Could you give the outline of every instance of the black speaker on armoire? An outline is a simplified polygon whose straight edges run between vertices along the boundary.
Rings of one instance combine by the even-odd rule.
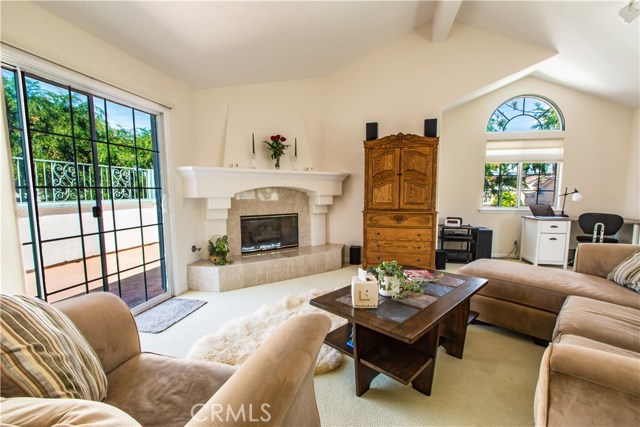
[[[378,123],[376,122],[369,122],[371,123],[366,123],[366,141],[369,141],[378,139]]]
[[[438,119],[435,118],[431,119],[425,119],[424,124],[424,136],[429,137],[437,137],[437,120]]]

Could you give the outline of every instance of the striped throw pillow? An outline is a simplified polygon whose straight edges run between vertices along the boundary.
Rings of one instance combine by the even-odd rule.
[[[38,299],[24,296],[16,296],[0,295],[1,345],[1,381],[11,385],[12,396],[7,396],[8,387],[2,386],[4,397],[18,397],[71,398],[100,401],[106,397],[107,385],[106,375],[96,354],[85,338],[69,318],[56,308]]]
[[[637,250],[618,265],[608,274],[607,279],[640,293],[640,250]]]

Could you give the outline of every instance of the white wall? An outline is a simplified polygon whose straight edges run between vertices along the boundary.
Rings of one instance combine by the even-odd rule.
[[[506,256],[513,248],[513,242],[520,239],[520,217],[530,212],[480,213],[485,156],[486,126],[488,119],[496,108],[511,97],[524,94],[538,94],[552,99],[560,108],[565,118],[566,127],[564,145],[564,161],[560,186],[579,189],[583,196],[581,202],[566,201],[565,212],[570,216],[576,216],[584,212],[609,212],[625,215],[629,212],[625,206],[632,189],[627,187],[628,175],[638,174],[637,144],[635,159],[631,154],[630,145],[633,110],[557,85],[533,78],[525,78],[443,114],[441,155],[439,180],[440,184],[439,205],[441,216],[461,216],[466,223],[493,228],[493,256]],[[573,236],[579,231],[577,227],[571,231]],[[634,190],[637,198],[638,186]]]
[[[198,165],[221,166],[238,163],[240,167],[249,165],[250,133],[256,132],[256,142],[273,133],[282,133],[290,138],[303,133],[301,152],[310,158],[301,159],[298,169],[311,166],[316,170],[347,172],[352,175],[343,183],[344,195],[336,198],[328,216],[328,242],[362,245],[363,174],[365,122],[379,121],[380,136],[400,132],[422,134],[424,118],[439,117],[443,106],[533,65],[553,55],[550,51],[517,42],[463,25],[455,24],[446,43],[434,44],[430,42],[431,28],[427,25],[396,40],[325,78],[197,91],[197,117]],[[283,168],[292,168],[290,154],[286,153]],[[271,167],[268,163],[259,163],[257,167]]]
[[[252,134],[255,134],[256,168],[273,168],[274,161],[270,159],[267,148],[263,141],[275,134],[284,135],[287,139],[286,143],[291,145],[281,159],[281,168],[303,170],[309,167],[315,167],[314,160],[319,158],[319,152],[322,142],[322,81],[314,79],[203,90],[198,91],[196,95],[196,131],[198,146],[198,166],[223,166],[228,167],[232,164],[242,167],[252,167]],[[294,143],[296,137],[298,142],[298,163],[294,166]]]
[[[166,115],[166,160],[164,171],[168,184],[164,189],[170,198],[169,211],[174,223],[173,244],[168,246],[167,257],[170,269],[169,281],[173,282],[176,295],[187,290],[186,275],[186,265],[199,258],[188,249],[201,238],[201,215],[198,204],[182,199],[182,183],[175,166],[195,164],[197,160],[195,145],[194,119],[195,93],[191,88],[112,46],[96,38],[30,2],[2,2],[1,38],[4,42],[132,92],[172,107]],[[6,178],[0,186],[4,191],[11,190],[12,183]],[[3,258],[3,270],[6,263]]]
[[[628,172],[627,177],[624,213],[626,217],[631,218],[640,219],[640,128],[639,124],[640,120],[640,109],[635,109],[632,114],[632,122],[630,134],[628,165]]]

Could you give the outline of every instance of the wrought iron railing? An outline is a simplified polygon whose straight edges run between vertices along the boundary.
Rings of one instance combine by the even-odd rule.
[[[38,202],[64,202],[77,201],[79,196],[81,201],[91,201],[96,199],[94,164],[35,159],[34,163],[35,183],[37,190]],[[153,169],[144,169],[129,167],[99,165],[101,199],[106,200],[112,199],[112,193],[114,200],[127,200],[138,199],[138,194],[141,199],[155,199],[155,179]],[[24,173],[24,160],[20,157],[13,157],[14,167],[14,178],[17,192],[16,199],[19,203],[27,201],[26,184]]]

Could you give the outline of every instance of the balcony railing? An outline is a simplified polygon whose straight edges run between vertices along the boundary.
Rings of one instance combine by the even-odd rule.
[[[94,164],[35,159],[34,163],[35,183],[39,203],[54,202],[66,202],[77,201],[79,197],[81,201],[91,201],[96,199]],[[145,169],[117,166],[99,165],[101,199],[106,200],[118,200],[151,199],[155,199],[155,179],[153,169]],[[24,174],[24,160],[20,157],[13,157],[14,167],[14,176],[17,193],[16,199],[18,203],[27,202],[26,180]]]

